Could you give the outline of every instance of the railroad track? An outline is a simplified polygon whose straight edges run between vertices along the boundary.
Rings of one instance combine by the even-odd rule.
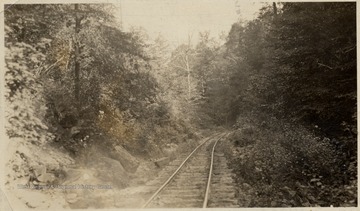
[[[203,142],[189,154],[166,180],[143,205],[142,208],[182,208],[187,207],[192,208],[196,208],[200,207],[204,208],[209,207],[237,207],[235,187],[231,170],[227,168],[226,160],[223,153],[217,152],[216,148],[220,141],[228,134],[222,133],[209,138]]]

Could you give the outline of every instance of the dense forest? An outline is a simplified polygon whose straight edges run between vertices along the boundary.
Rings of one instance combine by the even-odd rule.
[[[163,36],[151,41],[144,31],[135,28],[129,31],[122,30],[113,14],[115,9],[111,4],[45,4],[13,5],[5,10],[5,73],[7,113],[7,133],[10,138],[27,147],[50,147],[74,160],[75,164],[88,165],[88,161],[106,155],[113,159],[120,158],[127,175],[135,172],[143,161],[152,161],[188,148],[211,130],[222,128],[232,131],[229,141],[234,145],[228,153],[233,168],[238,177],[239,188],[248,185],[252,187],[246,196],[252,198],[247,206],[258,207],[301,206],[357,206],[357,145],[356,4],[352,2],[337,2],[297,3],[266,3],[255,20],[235,22],[224,40],[217,39],[208,32],[200,33],[198,42],[194,44],[189,35],[189,41],[171,49]],[[31,155],[27,154],[27,161],[13,158],[10,167],[14,173],[10,174],[9,181],[22,177],[32,170]],[[50,182],[64,182],[59,177],[67,168],[61,166],[54,169],[56,179]],[[120,180],[115,184],[120,188],[127,186],[127,182]]]

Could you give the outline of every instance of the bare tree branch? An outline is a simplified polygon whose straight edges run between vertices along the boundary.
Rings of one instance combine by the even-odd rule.
[[[318,62],[318,65],[321,66],[325,67],[332,70],[333,68],[329,66]]]

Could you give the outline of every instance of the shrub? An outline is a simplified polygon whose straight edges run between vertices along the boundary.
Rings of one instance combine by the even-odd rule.
[[[20,137],[27,142],[30,142],[34,144],[42,144],[53,138],[53,135],[47,131],[48,128],[44,122],[44,118],[47,108],[42,97],[43,97],[43,88],[39,79],[36,74],[36,64],[45,60],[45,55],[31,45],[21,42],[8,42],[6,45],[5,57],[6,65],[5,73],[6,91],[5,95],[7,100],[7,117],[8,121],[7,130],[9,137]],[[47,41],[43,39],[42,44],[46,43]]]
[[[298,125],[297,126],[275,119],[271,119],[271,126],[265,128],[258,124],[247,125],[246,128],[241,128],[235,131],[229,138],[238,148],[237,158],[234,161],[237,174],[247,183],[254,187],[256,191],[257,202],[256,206],[277,206],[284,205],[284,199],[286,206],[309,206],[312,204],[318,204],[322,206],[329,206],[334,198],[344,198],[343,195],[355,195],[354,191],[342,191],[338,189],[334,190],[335,184],[343,180],[344,175],[340,175],[341,169],[337,163],[341,160],[337,154],[335,149],[327,138],[319,138],[307,129]]]

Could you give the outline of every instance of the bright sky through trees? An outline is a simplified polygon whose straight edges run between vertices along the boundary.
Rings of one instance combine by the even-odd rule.
[[[212,36],[218,37],[221,32],[228,33],[233,23],[237,21],[240,17],[246,20],[254,19],[256,13],[261,6],[261,2],[226,0],[153,0],[149,1],[141,0],[121,0],[117,6],[119,11],[118,15],[122,20],[123,25],[126,30],[132,26],[143,27],[148,32],[151,37],[156,37],[159,33],[175,44],[181,43],[187,40],[190,34],[193,40],[197,40],[199,31],[210,31]]]

